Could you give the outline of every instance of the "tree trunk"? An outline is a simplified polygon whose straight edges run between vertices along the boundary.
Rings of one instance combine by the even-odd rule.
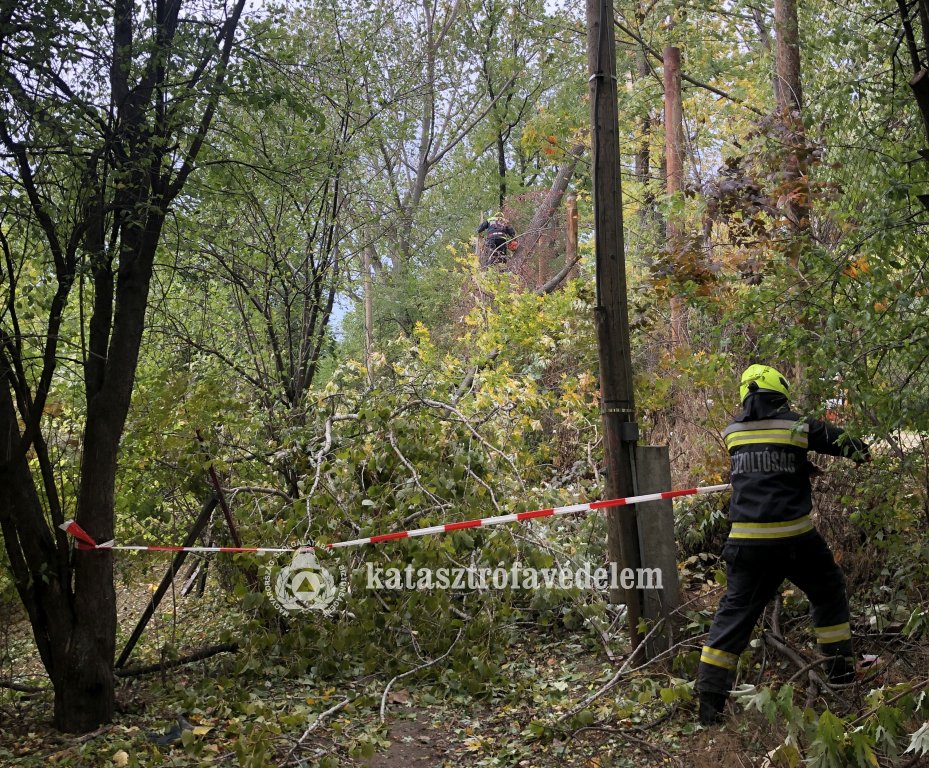
[[[513,259],[525,259],[533,252],[543,233],[548,227],[555,212],[558,208],[579,160],[586,148],[584,144],[577,144],[569,151],[541,205],[537,209],[528,227],[526,232],[520,234],[517,248],[514,254]]]
[[[7,115],[0,115],[0,138],[10,159],[7,179],[23,191],[31,212],[21,217],[38,221],[52,257],[45,279],[58,285],[44,326],[45,348],[33,403],[28,376],[20,369],[21,340],[14,316],[12,338],[0,326],[0,525],[16,586],[30,620],[37,648],[54,687],[54,726],[62,731],[89,732],[112,719],[115,707],[113,667],[117,622],[112,550],[70,551],[56,526],[62,522],[54,475],[48,469],[40,419],[56,371],[63,310],[77,271],[79,246],[90,252],[95,292],[85,370],[86,410],[74,520],[98,543],[114,538],[115,482],[119,445],[130,403],[143,334],[154,259],[167,211],[192,171],[215,114],[245,0],[227,9],[218,38],[210,37],[208,58],[192,52],[204,78],[189,101],[168,67],[187,72],[174,41],[183,2],[157,3],[149,27],[137,20],[132,0],[117,0],[112,5],[109,114],[79,100],[52,72],[52,65],[38,60],[32,70],[44,94],[76,123],[84,119],[88,144],[96,136],[100,145],[48,160],[48,133],[59,119],[54,109],[40,110],[18,90],[3,86],[5,100],[16,103],[27,120],[11,131]],[[87,193],[73,209],[53,212],[46,204],[49,186],[57,191],[64,180]],[[48,34],[43,16],[22,3],[28,15],[21,25],[28,37]],[[165,102],[169,82],[174,100],[197,105],[188,119]],[[119,253],[116,276],[102,246],[106,240]],[[114,211],[108,239],[102,230],[106,210]],[[30,451],[34,446],[42,474],[32,473]],[[36,485],[40,477],[50,510],[48,516]],[[9,315],[15,315],[15,296],[10,296]],[[87,163],[88,155],[107,161]],[[180,148],[179,163],[171,153]],[[190,12],[203,19],[200,8]],[[14,211],[8,220],[19,223]]]
[[[25,459],[7,470],[5,482],[0,483],[0,521],[17,589],[29,616],[38,650],[54,687],[54,726],[65,732],[87,732],[111,720],[114,713],[114,681],[112,669],[116,629],[116,610],[112,576],[112,551],[73,552],[74,593],[71,592],[69,565],[58,557],[54,538],[44,521],[44,514],[28,463]],[[107,508],[112,521],[112,491],[115,472],[115,451],[97,450],[103,461],[94,460],[90,451],[86,451],[81,476],[100,482],[102,488],[110,487],[110,504],[103,503],[90,513],[80,514],[80,524],[97,542],[112,539],[112,523],[107,527]],[[7,382],[0,377],[0,455],[8,459],[12,448],[21,438]]]
[[[506,179],[507,173],[507,167],[505,151],[505,141],[503,135],[498,133],[496,138],[498,161],[499,191],[499,207],[502,209],[505,203],[507,191]]]
[[[897,0],[898,11],[901,18],[905,38],[909,52],[914,73],[909,82],[911,89],[919,107],[926,135],[929,141],[929,71],[923,68],[907,3],[903,0]],[[927,10],[927,0],[918,0],[919,15],[926,47],[925,51],[929,56],[929,10]]]
[[[912,90],[922,117],[927,140],[929,140],[929,71],[923,69],[916,73],[910,80],[910,86]]]
[[[164,218],[158,215],[150,215],[142,232],[136,237],[126,237],[121,249],[116,291],[116,305],[103,385],[88,404],[80,487],[75,521],[97,542],[110,541],[114,535],[115,505],[115,479],[120,439],[128,413],[142,338],[154,257]],[[115,705],[113,669],[117,620],[112,550],[77,552],[74,557],[74,587],[77,598],[73,604],[74,624],[59,684],[55,686],[55,726],[66,732],[87,732],[112,719]]]
[[[925,60],[929,61],[929,0],[918,0],[918,14],[920,21],[923,35],[924,51],[924,56]]]
[[[778,93],[778,106],[782,112],[801,112],[802,106],[801,68],[798,18],[796,0],[775,0],[776,55],[777,59]]]
[[[672,200],[683,191],[683,135],[680,48],[668,47],[663,51],[664,77],[664,107],[665,121],[667,193]],[[671,350],[676,349],[684,343],[684,330],[686,314],[686,305],[684,299],[672,290],[672,295],[670,303],[671,321]],[[669,213],[667,224],[667,237],[666,246],[677,275],[679,271],[676,261],[683,248],[684,228],[679,216],[673,213]]]
[[[775,15],[778,88],[778,106],[783,126],[783,143],[788,152],[783,164],[785,188],[783,192],[788,198],[785,208],[791,228],[796,235],[803,236],[808,233],[810,225],[807,149],[802,120],[802,95],[799,32],[796,0],[775,0]],[[788,248],[786,255],[789,262],[795,269],[800,270],[804,237],[797,237]]]
[[[37,650],[54,686],[60,678],[73,619],[70,569],[67,552],[62,558],[51,533],[44,521],[44,512],[26,457],[0,475],[0,526],[9,556],[13,580],[32,626]],[[22,437],[11,394],[12,371],[4,366],[0,357],[0,461],[8,460]]]

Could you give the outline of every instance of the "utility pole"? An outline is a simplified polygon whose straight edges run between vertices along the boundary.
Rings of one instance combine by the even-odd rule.
[[[667,193],[669,197],[679,194],[683,188],[683,129],[680,49],[676,47],[666,47],[663,52],[664,88],[664,117],[665,121]],[[685,309],[684,299],[673,292],[670,300],[671,320],[671,349],[676,349],[682,345]],[[683,223],[678,215],[670,212],[667,221],[667,249],[675,260],[683,247]]]
[[[598,342],[601,396],[601,413],[606,471],[606,494],[609,499],[636,494],[635,451],[639,433],[635,415],[626,287],[620,176],[613,0],[587,0],[586,9],[594,190],[597,298],[595,313]],[[641,564],[635,506],[621,506],[609,509],[607,516],[608,549],[610,561],[635,571]],[[633,654],[641,643],[638,628],[642,610],[641,597],[634,582],[630,587],[614,591],[612,603],[626,602]]]

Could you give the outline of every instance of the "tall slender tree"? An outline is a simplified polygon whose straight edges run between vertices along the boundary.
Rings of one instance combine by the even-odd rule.
[[[233,72],[245,0],[186,3],[182,0],[20,3],[4,0],[0,5],[0,141],[4,149],[2,193],[3,309],[0,319],[0,524],[15,583],[32,626],[36,645],[55,690],[54,724],[63,731],[88,731],[111,719],[114,712],[114,657],[117,616],[111,551],[71,551],[60,526],[68,513],[99,543],[113,538],[117,454],[129,406],[146,320],[149,290],[165,220],[193,171]],[[80,355],[85,406],[79,483],[73,498],[59,492],[46,444],[42,421],[53,385],[61,380],[63,360],[75,355]],[[47,299],[36,303],[32,297],[47,291]]]

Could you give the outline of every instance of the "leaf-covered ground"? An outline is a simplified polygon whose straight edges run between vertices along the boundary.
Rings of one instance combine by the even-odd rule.
[[[681,564],[689,605],[673,656],[622,676],[618,685],[570,719],[557,721],[612,679],[629,654],[619,633],[610,644],[612,663],[590,633],[567,629],[554,611],[520,623],[492,685],[477,695],[447,680],[441,665],[398,681],[386,696],[384,723],[379,714],[389,675],[356,667],[351,675],[318,676],[311,661],[307,671],[295,676],[291,661],[236,631],[242,620],[236,601],[211,581],[203,598],[166,598],[130,666],[172,657],[232,637],[242,643],[240,652],[121,681],[116,722],[87,737],[71,738],[51,730],[51,697],[47,692],[27,693],[0,689],[0,764],[28,766],[193,766],[226,764],[250,767],[291,765],[402,768],[466,766],[518,766],[522,768],[640,766],[791,765],[790,756],[774,756],[789,727],[782,685],[797,674],[797,665],[768,648],[760,634],[743,659],[739,683],[758,684],[756,700],[734,701],[725,725],[704,730],[697,722],[690,684],[695,655],[721,589],[713,582],[715,557],[703,554]],[[926,655],[900,623],[880,623],[860,614],[853,623],[860,652],[881,657],[881,667],[866,671],[859,686],[810,702],[820,723],[827,703],[837,715],[867,714],[876,700],[868,692],[882,688],[883,701],[929,676]],[[5,613],[5,672],[21,684],[46,687],[23,620]],[[790,645],[806,658],[815,658],[802,597],[785,588],[780,626]],[[124,635],[128,633],[151,588],[144,579],[134,588],[119,591]],[[916,705],[888,717],[910,732],[919,728]],[[808,691],[802,678],[787,698],[802,708]],[[903,760],[893,764],[864,753],[860,765],[917,765]],[[167,742],[172,727],[181,737],[169,744],[153,744],[152,736]],[[820,766],[855,764],[819,761]]]

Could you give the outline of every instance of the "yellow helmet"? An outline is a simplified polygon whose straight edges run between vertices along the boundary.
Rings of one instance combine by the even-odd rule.
[[[789,384],[785,377],[775,369],[768,366],[755,364],[749,367],[742,375],[740,389],[740,402],[744,401],[750,392],[761,390],[775,391],[789,397]],[[754,382],[755,386],[751,386]]]

